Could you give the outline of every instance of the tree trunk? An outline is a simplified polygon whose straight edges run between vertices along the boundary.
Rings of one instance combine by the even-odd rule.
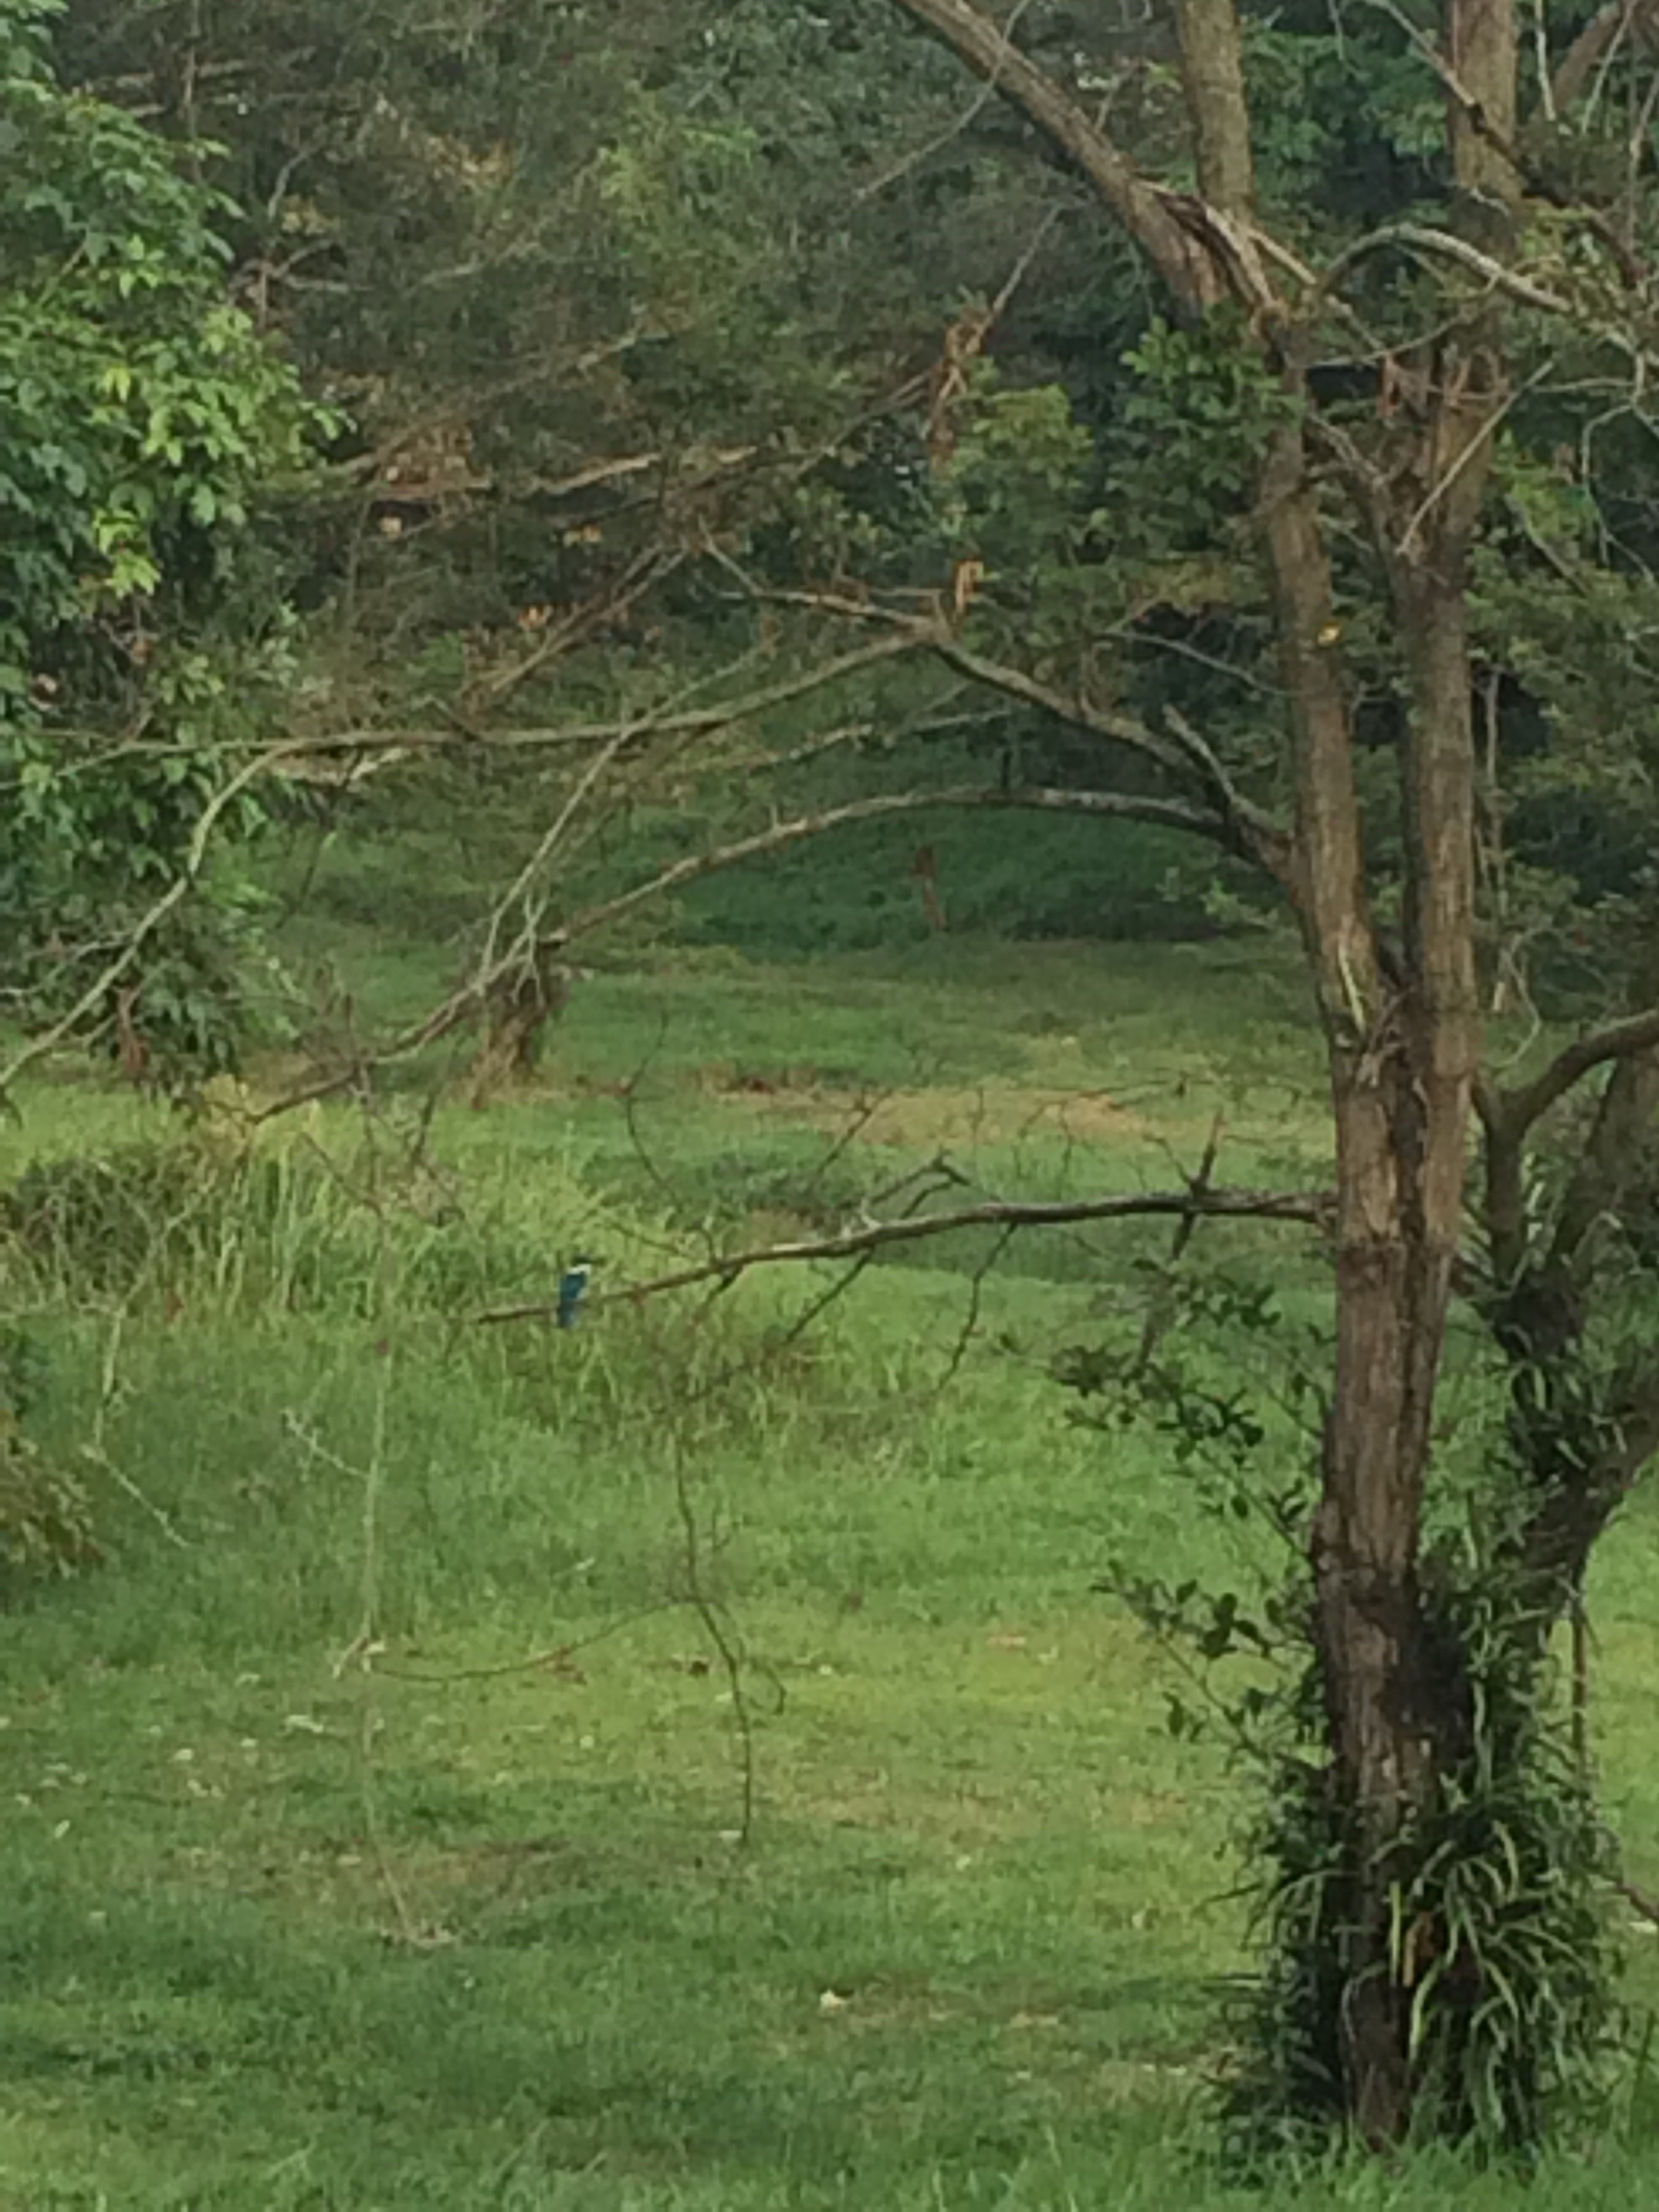
[[[1336,1363],[1311,1550],[1331,1786],[1344,1867],[1333,2032],[1346,2115],[1373,2144],[1398,2142],[1412,2118],[1409,1965],[1392,1954],[1391,1890],[1415,1816],[1431,1806],[1441,1762],[1458,1757],[1461,1728],[1436,1697],[1433,1633],[1417,1586],[1422,1500],[1456,1249],[1479,1033],[1474,937],[1475,784],[1465,591],[1468,549],[1485,493],[1504,374],[1479,325],[1425,350],[1419,401],[1401,423],[1391,464],[1349,484],[1376,539],[1413,700],[1410,733],[1401,752],[1407,893],[1403,957],[1384,960],[1368,906],[1364,838],[1323,516],[1308,467],[1305,354],[1315,341],[1267,281],[1254,224],[1251,129],[1236,0],[1177,0],[1176,21],[1200,194],[1179,198],[1145,184],[1072,98],[1037,72],[975,0],[897,0],[1070,155],[1162,275],[1178,312],[1197,316],[1221,296],[1237,301],[1299,408],[1273,443],[1261,480],[1259,517],[1291,725],[1297,827],[1288,873],[1327,1037],[1337,1146]],[[1503,149],[1514,129],[1516,59],[1513,0],[1446,0],[1448,131],[1462,227],[1486,252],[1508,251],[1516,181]]]
[[[1445,1737],[1462,1720],[1437,1674],[1437,1639],[1422,1609],[1418,1583],[1422,1500],[1457,1244],[1479,1024],[1472,914],[1474,768],[1462,580],[1443,576],[1408,594],[1401,610],[1415,696],[1413,737],[1405,756],[1407,820],[1413,856],[1403,974],[1369,1010],[1358,1051],[1340,1031],[1333,1036],[1333,1087],[1338,1140],[1337,1357],[1313,1547],[1320,1657],[1339,1801],[1348,1822],[1343,2009],[1339,2032],[1348,2113],[1370,2143],[1397,2142],[1411,2118],[1409,1966],[1395,1954],[1390,1902],[1401,1838],[1431,1801]]]
[[[529,1079],[535,1072],[547,1025],[562,1013],[568,1000],[571,979],[568,970],[556,963],[544,946],[536,946],[520,963],[501,974],[485,997],[484,1036],[470,1073],[470,1097],[473,1107],[483,1107],[504,1089]]]

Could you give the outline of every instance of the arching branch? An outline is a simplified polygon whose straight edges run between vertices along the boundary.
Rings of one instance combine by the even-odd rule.
[[[1018,670],[973,652],[946,631],[933,634],[930,648],[951,667],[975,682],[1034,708],[1060,721],[1138,751],[1184,782],[1196,781],[1227,830],[1228,848],[1236,856],[1250,860],[1282,882],[1289,871],[1289,837],[1280,824],[1238,792],[1210,746],[1180,713],[1166,713],[1167,735],[1144,722],[1043,684]]]
[[[1207,239],[1182,219],[1180,199],[1145,178],[1081,105],[1016,48],[1002,28],[969,0],[897,0],[897,4],[951,50],[986,84],[995,88],[1028,118],[1085,176],[1127,232],[1153,262],[1177,303],[1188,313],[1213,305],[1231,290]]]
[[[1228,850],[1264,869],[1283,884],[1290,877],[1290,837],[1281,823],[1239,793],[1212,747],[1179,712],[1165,712],[1166,730],[1157,730],[1142,720],[1042,681],[1011,664],[994,659],[966,645],[950,624],[830,592],[756,590],[755,596],[859,622],[891,628],[969,681],[1075,728],[1138,753],[1177,781],[1197,787],[1229,830]]]
[[[1531,1081],[1506,1092],[1488,1089],[1481,1094],[1480,1108],[1489,1127],[1498,1126],[1521,1138],[1595,1068],[1636,1055],[1659,1045],[1659,1007],[1650,1007],[1589,1032],[1566,1046]]]
[[[1540,312],[1576,319],[1578,312],[1570,300],[1534,283],[1469,241],[1449,232],[1420,224],[1400,223],[1383,226],[1360,237],[1328,264],[1320,277],[1321,294],[1332,295],[1352,268],[1371,255],[1395,247],[1455,262],[1493,288]]]
[[[772,823],[767,829],[675,862],[640,884],[579,914],[550,934],[560,950],[605,928],[669,893],[717,872],[784,848],[852,823],[942,808],[1032,811],[1075,814],[1108,820],[1131,820],[1185,831],[1226,850],[1231,849],[1230,827],[1216,811],[1187,801],[1143,794],[1036,786],[969,787],[878,794]]]
[[[722,870],[783,850],[844,825],[939,808],[1031,811],[1076,814],[1103,820],[1136,821],[1182,830],[1230,852],[1234,849],[1232,828],[1220,814],[1207,805],[1156,795],[1018,785],[1008,788],[973,787],[883,793],[771,823],[763,830],[684,857],[625,891],[571,915],[538,940],[538,951],[556,958],[577,944],[680,889]],[[266,1121],[348,1087],[368,1069],[403,1060],[451,1036],[473,1018],[494,988],[523,960],[520,944],[493,963],[484,963],[435,1009],[378,1048],[358,1055],[351,1068],[327,1074],[289,1093],[263,1109],[258,1118]]]

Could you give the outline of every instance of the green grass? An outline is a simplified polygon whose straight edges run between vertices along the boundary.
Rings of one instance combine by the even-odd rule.
[[[975,1244],[873,1268],[798,1340],[778,1338],[823,1284],[759,1274],[714,1300],[605,1307],[577,1336],[471,1326],[478,1304],[543,1288],[577,1241],[598,1245],[612,1280],[651,1273],[700,1239],[800,1220],[848,1114],[886,1102],[837,1160],[841,1194],[884,1182],[943,1146],[984,1187],[1042,1193],[1170,1182],[1225,1114],[1225,1180],[1316,1172],[1323,1136],[1293,975],[1227,949],[967,945],[771,965],[685,952],[582,986],[535,1092],[483,1114],[442,1107],[410,1168],[417,1099],[366,1130],[343,1109],[274,1139],[258,1180],[154,1198],[100,1278],[73,1239],[9,1259],[8,1299],[48,1363],[34,1434],[92,1488],[108,1559],[80,1580],[16,1591],[1,1621],[0,2207],[571,2212],[1069,2212],[1070,2208],[1636,2206],[1659,2195],[1659,2100],[1639,2081],[1594,2160],[1557,2161],[1531,2185],[1441,2163],[1297,2176],[1254,2197],[1216,2178],[1200,2097],[1247,1954],[1228,1845],[1243,1801],[1219,1747],[1172,1742],[1160,1725],[1167,1663],[1091,1584],[1108,1553],[1214,1574],[1239,1563],[1152,1442],[1079,1430],[1045,1368],[1056,1346],[1099,1334],[1165,1237],[1099,1233],[1017,1245],[969,1309]],[[1599,1748],[1634,1873],[1659,1881],[1659,1784],[1651,1759],[1659,1527],[1638,1504],[1607,1549],[1595,1601]],[[168,1134],[162,1120],[89,1085],[54,1084],[0,1139],[0,1170]],[[418,1004],[447,956],[418,946],[393,963],[362,927],[371,1013]],[[1268,1231],[1204,1235],[1311,1311],[1317,1278]],[[1659,1996],[1645,1938],[1632,1935],[1633,1995]],[[751,1731],[754,1831],[744,1826],[743,1720]],[[631,1133],[615,1086],[637,1077]]]

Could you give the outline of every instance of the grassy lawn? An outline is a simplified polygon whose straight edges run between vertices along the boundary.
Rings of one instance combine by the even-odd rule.
[[[373,1124],[332,1109],[275,1134],[253,1180],[95,1196],[8,1266],[7,1302],[46,1360],[36,1434],[92,1491],[107,1559],[78,1580],[15,1593],[0,1623],[1,1830],[0,2206],[25,2208],[702,2212],[1335,2205],[1629,2207],[1659,2197],[1659,2102],[1641,2081],[1598,2155],[1521,2182],[1436,2165],[1289,2179],[1266,2197],[1227,2189],[1206,2166],[1200,2095],[1246,1954],[1229,1844],[1244,1803],[1221,1747],[1173,1742],[1161,1724],[1170,1664],[1092,1585],[1108,1555],[1219,1577],[1239,1563],[1154,1442],[1081,1429],[1047,1367],[1056,1349],[1127,1324],[1168,1230],[1052,1232],[1017,1241],[977,1289],[978,1241],[883,1261],[799,1334],[790,1331],[826,1279],[757,1273],[718,1297],[600,1307],[576,1335],[474,1325],[480,1305],[541,1291],[580,1244],[622,1281],[892,1182],[941,1152],[979,1188],[1046,1195],[1173,1182],[1223,1116],[1222,1180],[1265,1183],[1317,1172],[1323,1128],[1294,977],[1252,948],[945,945],[781,965],[687,953],[585,981],[533,1093],[481,1113],[445,1104],[426,1126],[415,1085]],[[1597,1746],[1634,1875],[1659,1882],[1659,1784],[1652,1767],[1659,1528],[1643,1504],[1608,1545],[1595,1598]],[[43,1082],[0,1140],[0,1173],[168,1133],[160,1117],[86,1083]],[[1286,1231],[1213,1230],[1206,1248],[1315,1312],[1318,1275]],[[367,921],[354,936],[379,1013],[423,1004],[443,953],[391,954]],[[1646,1940],[1632,1930],[1632,1998],[1659,1997]]]

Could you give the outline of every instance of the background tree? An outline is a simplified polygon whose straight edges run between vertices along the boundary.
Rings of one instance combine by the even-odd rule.
[[[0,195],[0,488],[8,519],[0,550],[0,766],[9,793],[0,818],[0,922],[6,940],[3,981],[15,1006],[38,1016],[81,1002],[94,1021],[120,1026],[130,1058],[142,1052],[131,1015],[142,989],[146,1027],[211,1055],[224,1044],[213,985],[212,929],[156,904],[183,878],[204,820],[229,811],[244,831],[254,824],[255,802],[231,799],[227,752],[259,726],[259,699],[281,687],[287,662],[280,585],[256,533],[254,505],[273,477],[301,463],[308,414],[293,376],[227,295],[222,201],[182,173],[173,152],[119,109],[61,90],[45,58],[45,9],[19,0],[0,10],[0,129],[8,149]]]
[[[402,733],[445,766],[475,828],[490,821],[508,875],[568,796],[571,748],[497,750],[456,742],[647,714],[748,682],[720,669],[760,647],[775,670],[811,661],[814,625],[775,608],[758,640],[750,604],[708,550],[743,548],[777,584],[844,576],[930,588],[949,552],[935,518],[928,450],[954,436],[963,380],[992,346],[1046,379],[1068,360],[1099,385],[1144,316],[1138,289],[1117,299],[1128,255],[1091,246],[1083,196],[1007,156],[1018,137],[994,102],[963,133],[963,93],[951,66],[869,0],[818,16],[762,7],[630,9],[625,26],[551,3],[486,16],[460,6],[412,22],[404,12],[202,10],[170,3],[137,10],[78,7],[62,41],[67,67],[166,129],[210,131],[228,150],[214,171],[239,199],[238,282],[256,314],[280,331],[313,386],[350,410],[332,489],[306,520],[307,682],[289,730],[377,748]],[[794,780],[804,803],[854,797],[871,782],[987,781],[1014,745],[1028,781],[1070,785],[1093,763],[1018,704],[939,726],[941,684],[890,669],[878,685],[836,691],[834,712],[879,731],[879,746],[847,745]],[[1085,848],[1035,870],[983,833],[945,886],[957,921],[1026,912],[1038,927],[1097,927]],[[630,775],[635,839],[653,791],[657,848],[671,857],[696,824],[739,832],[764,817],[729,775],[743,748],[729,744],[699,781],[682,749],[672,786]],[[864,927],[918,915],[908,826],[896,819],[865,832],[866,869],[893,886]],[[1110,927],[1158,927],[1170,850],[1149,848],[1135,895],[1114,902]],[[841,862],[799,860],[794,875],[823,879],[812,930],[850,928]],[[774,878],[763,875],[737,900],[770,915]],[[1091,262],[1087,300],[1075,297],[1080,251]],[[926,744],[892,741],[918,722]]]

